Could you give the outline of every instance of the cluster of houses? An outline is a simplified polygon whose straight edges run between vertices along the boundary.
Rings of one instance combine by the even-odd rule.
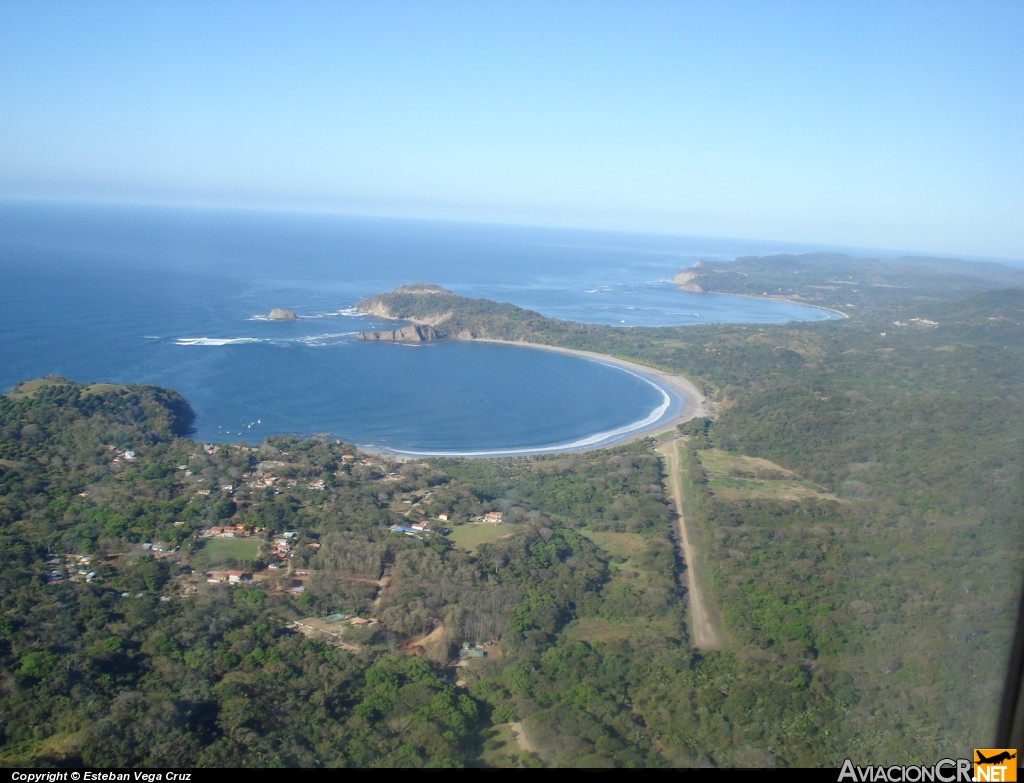
[[[483,643],[478,642],[464,641],[461,646],[459,652],[459,656],[461,660],[486,657],[487,652],[487,648],[495,646],[497,642],[494,639]]]
[[[431,522],[430,511],[422,506],[430,506],[432,502],[431,492],[427,492],[423,497],[413,500],[408,498],[402,501],[403,504],[410,506],[402,515],[410,521],[406,524],[395,524],[389,529],[392,533],[408,535],[412,537],[421,538],[426,535],[434,532],[428,529]],[[387,479],[397,479],[400,475],[396,473],[389,473]],[[446,520],[447,515],[443,515]]]
[[[391,531],[408,535],[420,536],[420,534],[431,532],[429,526],[432,520],[430,510],[422,507],[432,505],[431,493],[427,492],[425,496],[415,502],[407,499],[401,502],[411,506],[403,515],[410,520],[414,518],[418,521],[411,521],[407,524],[392,525]],[[500,511],[489,511],[476,518],[472,521],[486,524],[501,525],[504,521],[504,514]],[[446,522],[450,521],[450,515],[445,512],[440,512],[433,518],[441,522]],[[442,529],[442,533],[447,534],[447,530]]]
[[[286,531],[280,537],[273,540],[270,544],[269,551],[270,555],[280,560],[284,560],[293,556],[292,546],[293,542],[297,535],[296,531]]]
[[[274,467],[283,467],[287,463],[277,462],[268,462],[262,464],[258,471],[244,471],[241,476],[245,486],[250,490],[273,490],[275,494],[279,494],[283,488],[293,489],[302,485],[311,490],[322,491],[326,490],[326,482],[321,479],[287,479],[270,472]],[[181,464],[176,467],[187,478],[193,477],[194,473],[187,464]],[[236,487],[231,484],[220,485],[219,490],[224,493],[230,495],[235,492]],[[209,488],[202,488],[195,491],[197,495],[208,496],[218,490]],[[220,448],[206,443],[202,448],[209,454],[215,454]]]
[[[329,623],[347,622],[347,624],[357,626],[371,624],[378,624],[377,618],[362,618],[358,616],[353,616],[336,613],[328,616],[321,621],[320,624]]]
[[[286,489],[295,489],[300,487],[315,491],[326,491],[327,483],[324,479],[316,477],[294,478],[285,478],[275,474],[275,469],[288,467],[288,463],[279,461],[264,461],[256,469],[243,472],[241,476],[245,488],[251,491],[272,490],[274,494],[279,494]],[[340,457],[343,469],[338,471],[338,476],[351,469],[352,465],[359,464],[370,466],[375,464],[374,458],[345,454]],[[236,485],[226,484],[212,488],[208,486],[196,489],[195,494],[199,496],[211,496],[219,491],[228,495],[235,494]],[[182,472],[185,478],[193,478],[193,481],[206,483],[186,464],[180,464],[176,467]],[[219,445],[207,443],[202,446],[203,451],[209,455],[215,454],[223,448]],[[122,459],[135,459],[135,452],[129,450],[118,454],[115,461]],[[236,505],[243,505],[244,501],[235,499]],[[108,450],[115,451],[115,447],[109,445]],[[236,449],[247,447],[231,446]]]
[[[238,525],[220,526],[213,526],[203,531],[201,535],[205,538],[245,538],[265,532],[266,528],[249,528],[243,525],[239,524]]]
[[[247,479],[247,486],[253,489],[274,489],[275,493],[280,492],[279,487],[285,487],[289,489],[297,488],[302,483],[308,490],[323,491],[327,488],[325,481],[321,479],[307,480],[293,479],[287,479],[273,475],[268,475],[252,478],[252,472],[243,473],[243,479]]]
[[[290,480],[284,479],[275,475],[267,475],[254,478],[247,482],[247,486],[254,489],[271,489],[280,484],[287,486],[294,487],[298,485],[298,480],[294,479]]]
[[[344,464],[350,465],[359,462],[365,465],[371,465],[375,464],[375,460],[371,457],[363,457],[361,458],[351,454],[345,454],[341,457],[343,465]]]
[[[46,584],[61,584],[65,579],[76,580],[83,580],[91,583],[96,577],[95,571],[90,567],[91,561],[90,557],[83,555],[66,554],[68,555],[50,555],[46,561],[49,571],[45,578]]]
[[[408,535],[412,537],[421,538],[425,535],[434,533],[429,528],[431,520],[425,519],[421,521],[393,525],[390,529],[392,533]],[[497,511],[490,511],[475,519],[474,521],[486,524],[499,525],[504,521],[503,512]],[[449,516],[446,512],[437,515],[437,520],[443,522],[449,521]],[[450,532],[443,527],[440,532],[446,535]]]
[[[251,580],[252,576],[250,572],[239,570],[227,570],[225,571],[216,570],[207,572],[207,581],[211,583],[236,583]]]
[[[408,525],[394,525],[390,528],[390,532],[394,533],[407,535],[412,537],[421,538],[425,535],[433,533],[428,528],[428,521],[419,523],[415,523]]]
[[[137,457],[136,452],[131,449],[121,449],[113,445],[106,445],[105,448],[107,452],[115,454],[112,461],[115,463],[119,463],[123,461],[134,461]]]
[[[393,533],[422,538],[438,533],[447,534],[448,529],[431,530],[431,524],[450,522],[450,514],[433,512],[431,490],[424,495],[401,501],[408,506],[404,513],[405,521],[390,528]],[[283,478],[274,474],[273,469],[285,463],[264,462],[256,469],[241,474],[243,488],[256,491],[270,489],[275,493],[302,486],[310,490],[325,491],[327,482],[318,478]],[[310,618],[294,623],[298,629],[344,647],[355,647],[341,640],[343,626],[375,626],[377,618],[333,615],[322,619]],[[97,576],[90,566],[90,557],[82,555],[50,555],[46,561],[49,569],[46,579],[47,584],[58,584],[67,579],[91,582]],[[267,553],[271,561],[269,568],[277,571],[288,566],[299,540],[298,531],[286,531],[271,539],[267,539]],[[222,538],[248,538],[267,535],[268,528],[234,524],[209,526],[199,534],[203,539]],[[205,571],[206,582],[233,585],[248,583],[255,578],[251,571],[234,569]],[[480,643],[467,641],[462,644],[458,655],[462,660],[484,657],[493,642]],[[295,580],[274,580],[271,584],[294,593],[305,591],[304,578],[309,576],[309,570],[294,570]],[[131,461],[137,458],[134,450],[107,446],[115,462]],[[160,543],[146,543],[140,546],[150,554],[170,556],[176,548]],[[479,523],[497,525],[503,524],[503,512],[489,511],[473,520]],[[346,471],[356,464],[373,465],[375,459],[341,455],[342,468]],[[207,496],[217,492],[234,495],[236,485],[225,484],[215,488],[196,489],[196,494]],[[177,468],[195,483],[207,483],[183,463]],[[215,454],[222,448],[213,444],[205,444],[202,449],[208,454]],[[393,472],[381,477],[395,480],[402,477]],[[320,548],[316,541],[305,544],[312,549]],[[178,521],[175,526],[185,525],[185,521]],[[245,503],[235,499],[236,506]],[[196,588],[193,584],[189,589],[195,593]],[[171,600],[166,596],[161,596],[161,600]]]
[[[360,650],[359,646],[345,640],[344,636],[348,626],[360,626],[375,625],[379,621],[375,618],[367,618],[337,614],[333,614],[324,618],[310,617],[293,621],[293,626],[308,637],[315,638],[332,645],[355,652]]]

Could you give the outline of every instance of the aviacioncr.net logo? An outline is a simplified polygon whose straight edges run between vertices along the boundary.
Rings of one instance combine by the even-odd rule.
[[[845,759],[838,777],[838,783],[968,783],[972,781],[972,762],[967,759],[943,759],[931,766],[879,765],[863,766],[855,766],[850,759]]]

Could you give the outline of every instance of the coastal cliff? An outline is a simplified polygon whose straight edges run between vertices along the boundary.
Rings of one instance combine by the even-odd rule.
[[[702,283],[696,281],[705,271],[705,266],[702,261],[698,260],[693,266],[688,269],[681,270],[673,279],[673,283],[679,286],[681,290],[697,293],[703,293],[707,290]]]
[[[411,325],[390,331],[362,332],[357,333],[357,339],[369,341],[414,342],[428,342],[443,339],[443,335],[429,325]]]

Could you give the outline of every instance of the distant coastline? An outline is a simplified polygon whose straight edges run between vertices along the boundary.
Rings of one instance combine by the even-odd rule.
[[[723,292],[715,291],[704,291],[704,293],[747,298],[758,300],[769,300],[783,302],[790,304],[807,307],[834,314],[843,319],[847,319],[851,316],[841,310],[786,297],[766,295]]]

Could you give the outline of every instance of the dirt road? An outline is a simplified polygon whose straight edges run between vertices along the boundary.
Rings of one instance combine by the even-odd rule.
[[[509,724],[514,737],[520,750],[526,753],[536,753],[535,748],[529,740],[526,734],[522,722],[514,722]]]
[[[692,643],[697,649],[720,650],[724,645],[724,637],[716,619],[710,597],[698,577],[696,565],[696,548],[687,528],[683,510],[682,497],[682,486],[678,452],[680,440],[673,438],[659,445],[657,450],[665,456],[667,464],[667,482],[669,491],[677,510],[677,532],[683,559],[686,569],[690,616],[690,630]]]

